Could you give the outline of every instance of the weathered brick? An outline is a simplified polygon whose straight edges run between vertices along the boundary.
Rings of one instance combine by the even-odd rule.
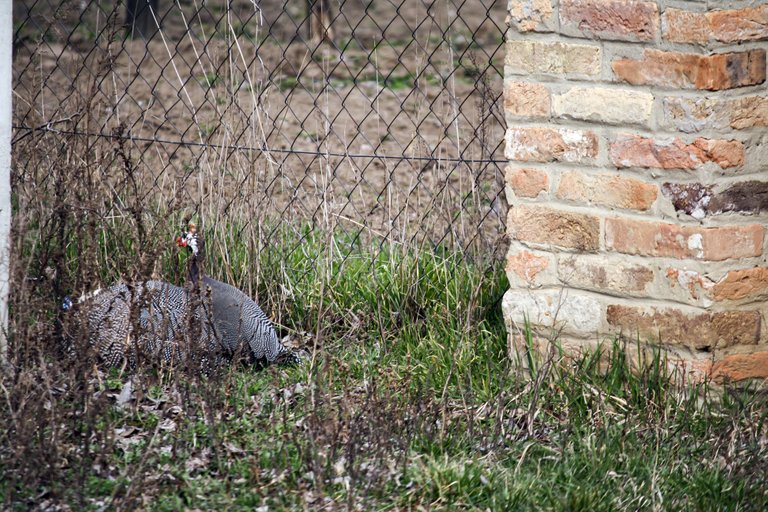
[[[768,130],[762,130],[763,133],[750,137],[749,143],[746,147],[746,155],[745,157],[750,170],[762,173],[768,171]]]
[[[693,384],[701,383],[705,381],[709,378],[713,363],[711,359],[700,359],[680,358],[668,357],[667,363],[670,375],[677,375],[679,384],[683,387]]]
[[[551,32],[556,25],[556,21],[553,8],[550,0],[516,0],[509,3],[509,19],[512,27],[521,32],[535,31],[540,32]]]
[[[668,97],[663,100],[664,125],[688,133],[692,133],[707,129],[721,130],[726,128],[743,129],[768,126],[768,97],[760,96],[749,96],[738,98],[690,98]]]
[[[765,231],[761,224],[703,228],[698,226],[680,225],[622,218],[607,218],[605,225],[605,240],[607,249],[627,254],[679,258],[688,258],[712,261],[720,261],[728,259],[761,256]]]
[[[727,43],[737,43],[748,41],[768,39],[768,5],[762,5],[757,7],[729,10],[712,11],[706,14],[707,18],[715,39]]]
[[[698,138],[691,144],[686,144],[678,138],[672,139],[654,139],[633,135],[621,135],[609,145],[609,154],[611,161],[616,167],[623,168],[630,167],[672,169],[695,169],[710,161],[715,163],[722,168],[727,168],[742,165],[744,161],[744,147],[741,142],[734,140],[718,140]]]
[[[719,54],[706,57],[704,71],[697,76],[696,85],[697,89],[716,90],[730,89],[738,87],[762,84],[766,78],[766,49],[755,49],[744,52]]]
[[[681,88],[692,88],[710,90],[720,90],[760,84],[766,80],[766,53],[764,49],[758,49],[742,52],[725,53],[708,56],[646,49],[642,60],[621,59],[612,63],[613,72],[622,80],[634,85],[654,85]]]
[[[524,328],[527,321],[536,326],[562,329],[566,333],[587,337],[594,336],[600,328],[603,314],[603,306],[593,297],[576,293],[564,294],[557,290],[515,290],[511,289],[506,292],[502,301],[502,307],[505,319],[510,323],[508,332],[515,332]]]
[[[669,267],[666,271],[663,285],[661,289],[661,298],[676,298],[691,303],[707,306],[711,305],[710,294],[711,288],[715,285],[712,281],[698,272],[691,270]]]
[[[552,209],[547,207],[518,205],[510,208],[507,227],[509,235],[513,239],[531,243],[556,246],[590,252],[596,252],[599,247],[600,224],[597,216]]]
[[[711,29],[704,13],[670,8],[665,10],[662,16],[662,37],[668,41],[706,44],[709,40],[711,36]]]
[[[701,383],[709,377],[712,366],[712,360],[710,356],[703,359],[687,357],[683,358],[676,355],[674,351],[666,351],[659,362],[657,348],[648,346],[633,346],[631,350],[625,352],[631,369],[635,372],[639,372],[659,363],[665,363],[669,376],[675,378],[675,382],[683,386],[693,383]]]
[[[749,97],[735,98],[726,102],[726,108],[731,112],[728,118],[730,127],[737,129],[745,129],[753,127],[763,127],[768,126],[768,97],[764,96],[753,96]]]
[[[721,360],[715,362],[712,368],[711,376],[717,383],[740,381],[750,379],[764,379],[768,378],[768,352],[757,352],[750,354],[736,354],[724,356]]]
[[[548,89],[544,85],[534,83],[513,81],[506,81],[504,88],[504,108],[507,115],[519,117],[538,118],[545,118],[549,116],[550,112],[550,98]]]
[[[511,166],[507,168],[506,176],[507,182],[517,196],[522,197],[534,198],[547,189],[549,180],[546,172],[537,169],[527,168],[514,168]]]
[[[601,175],[593,176],[578,172],[565,172],[561,178],[556,192],[557,198],[584,203],[590,203],[617,208],[640,210],[648,210],[655,201],[658,191],[656,185],[647,183],[633,178],[613,175]]]
[[[663,195],[670,200],[676,210],[684,212],[698,219],[702,219],[707,215],[719,214],[728,212],[749,213],[759,213],[763,211],[768,211],[768,182],[754,181],[747,181],[737,183],[716,194],[712,185],[706,185],[699,183],[663,183],[662,188]]]
[[[545,256],[539,256],[527,250],[523,250],[516,252],[510,252],[507,257],[507,261],[506,268],[507,274],[514,274],[527,284],[532,285],[536,283],[536,278],[539,274],[547,269],[549,265],[549,259]]]
[[[670,200],[677,212],[681,211],[686,213],[699,220],[705,218],[708,213],[710,203],[713,195],[712,186],[697,183],[664,183],[662,186],[662,193],[664,197]]]
[[[565,118],[613,124],[635,124],[645,126],[649,125],[653,102],[653,94],[646,92],[617,89],[593,88],[573,88],[552,98],[552,109],[553,115]]]
[[[559,279],[567,286],[612,294],[622,294],[646,296],[654,277],[653,271],[649,267],[630,264],[617,260],[611,260],[609,264],[604,255],[568,255],[560,259],[557,270]]]
[[[740,166],[744,164],[745,156],[745,150],[742,142],[735,140],[723,140],[698,138],[694,140],[693,145],[704,152],[705,161],[711,161],[715,163],[722,169]]]
[[[636,0],[561,0],[559,6],[559,14],[562,33],[570,35],[582,35],[601,39],[635,41],[651,41],[655,39],[659,31],[659,12],[656,2]]]
[[[638,336],[641,341],[657,340],[667,345],[683,345],[700,350],[704,349],[709,350],[737,345],[755,344],[759,341],[761,318],[758,311],[739,311],[711,312],[687,314],[678,309],[672,308],[640,307],[617,305],[609,305],[607,309],[607,320],[610,326],[621,329],[623,334],[635,340]]]
[[[737,129],[745,129],[753,127],[763,127],[768,126],[768,97],[762,96],[754,96],[731,99],[727,104],[727,108],[730,108],[729,122],[731,127]]]
[[[560,75],[565,74],[583,75],[591,77],[599,76],[601,69],[601,47],[579,44],[569,44],[558,42],[549,42],[514,40],[507,43],[505,62],[507,74],[534,74],[539,73]]]
[[[751,180],[737,183],[714,195],[708,206],[708,211],[715,213],[733,212],[746,213],[760,213],[768,210],[768,182],[762,181]]]
[[[506,157],[511,160],[546,162],[556,161],[567,162],[591,162],[596,158],[598,151],[598,141],[596,135],[590,131],[574,130],[563,128],[511,128],[506,131]]]
[[[756,267],[748,269],[730,271],[712,287],[711,294],[714,299],[718,301],[728,300],[757,299],[768,299],[768,268],[764,267]]]
[[[762,254],[762,249],[765,233],[765,227],[761,224],[750,224],[752,225],[704,228],[699,234],[694,229],[687,239],[687,246],[698,254],[700,250],[698,246],[700,241],[703,248],[703,258],[710,261],[722,261],[728,259],[758,256]]]
[[[735,43],[768,39],[768,4],[755,7],[749,7],[741,9],[731,9],[706,12],[694,12],[672,8],[666,9],[662,19],[662,28],[663,38],[671,42],[705,44],[714,41],[726,43]]]

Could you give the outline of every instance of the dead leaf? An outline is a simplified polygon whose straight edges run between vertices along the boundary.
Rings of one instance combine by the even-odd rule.
[[[133,387],[132,380],[129,379],[124,385],[120,393],[116,399],[118,406],[122,407],[126,405],[127,403],[131,401],[133,392]]]
[[[225,442],[224,445],[228,452],[232,454],[240,454],[247,453],[242,449],[234,444],[230,442]]]
[[[166,418],[166,419],[162,421],[158,424],[158,428],[161,430],[166,431],[175,431],[177,427],[176,422],[170,418]]]

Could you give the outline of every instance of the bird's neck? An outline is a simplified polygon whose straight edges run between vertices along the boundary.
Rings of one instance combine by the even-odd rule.
[[[202,277],[198,261],[198,255],[193,255],[190,260],[188,272],[188,279],[191,284],[196,287],[199,283],[199,281]]]

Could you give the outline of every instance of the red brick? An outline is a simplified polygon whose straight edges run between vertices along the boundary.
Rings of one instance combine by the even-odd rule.
[[[583,35],[600,39],[638,41],[653,41],[657,36],[659,29],[659,14],[656,2],[635,0],[561,0],[559,10],[561,29],[567,35]]]
[[[663,100],[664,120],[664,125],[688,133],[698,132],[704,129],[716,130],[729,128],[740,129],[768,126],[768,97],[760,96],[746,96],[738,98],[727,98],[715,97],[693,98],[668,97]]]
[[[551,245],[591,252],[596,252],[599,248],[599,242],[600,224],[597,216],[557,210],[545,207],[518,205],[510,208],[507,225],[509,234],[512,239],[539,244]]]
[[[695,169],[710,161],[716,163],[722,168],[727,168],[742,165],[744,161],[744,148],[741,142],[734,140],[717,140],[698,138],[691,144],[687,144],[676,138],[670,141],[663,141],[632,135],[622,135],[610,144],[609,153],[612,163],[619,168],[631,167],[671,169]]]
[[[547,189],[549,180],[546,172],[540,170],[529,168],[514,168],[509,166],[506,173],[507,182],[517,196],[522,197],[534,198]]]
[[[752,225],[704,228],[703,233],[704,259],[712,261],[720,261],[733,258],[755,257],[761,255],[765,231],[765,227],[760,224],[750,224]]]
[[[702,13],[670,8],[665,11],[662,22],[663,38],[669,41],[684,43],[706,44],[713,40],[725,43],[735,43],[768,39],[768,4],[755,7],[713,11]]]
[[[727,43],[737,43],[748,41],[768,39],[768,4],[755,7],[733,10],[714,11],[706,14],[715,39]]]
[[[698,138],[692,144],[703,151],[706,161],[712,161],[722,168],[727,168],[740,166],[744,164],[745,151],[743,143],[736,140],[722,140]]]
[[[561,177],[556,194],[558,198],[583,203],[591,203],[611,207],[647,211],[653,204],[657,196],[658,191],[656,185],[647,183],[630,177],[607,175],[592,176],[579,172],[566,172]]]
[[[672,308],[663,309],[652,307],[648,308],[617,305],[609,305],[607,309],[607,320],[610,325],[621,329],[625,335],[635,339],[639,337],[641,341],[657,340],[664,344],[689,346],[699,350],[706,349],[723,348],[734,345],[756,344],[759,340],[761,319],[758,311],[734,311],[687,314],[680,310]]]
[[[591,131],[574,130],[563,128],[511,128],[507,130],[506,139],[506,157],[512,160],[546,162],[558,161],[565,162],[591,162],[596,158],[598,151],[598,143],[597,136]]]
[[[506,270],[508,274],[513,272],[527,283],[533,284],[537,275],[548,268],[549,262],[547,258],[543,256],[538,256],[525,249],[515,254],[509,254],[507,258]]]
[[[750,354],[740,354],[728,355],[724,357],[719,361],[715,362],[712,369],[712,378],[717,382],[736,381],[740,381],[748,379],[763,379],[768,378],[768,352],[758,352]]]
[[[605,226],[606,231],[605,240],[607,249],[623,253],[662,257],[669,257],[682,259],[687,258],[712,261],[720,261],[728,259],[761,256],[765,229],[761,224],[704,228],[696,226],[681,225],[621,218],[607,218]]]
[[[695,85],[697,89],[720,90],[760,84],[766,81],[766,49],[755,49],[745,52],[718,54],[706,58],[704,69],[697,77]]]
[[[692,88],[710,90],[721,90],[764,83],[766,76],[766,53],[764,49],[758,49],[742,52],[727,53],[708,56],[646,49],[642,60],[621,59],[612,63],[613,71],[620,79],[634,85],[654,85],[681,88]]]
[[[662,17],[662,33],[664,39],[675,42],[686,42],[691,43],[706,44],[709,40],[711,36],[711,29],[704,13],[670,8],[667,8]]]
[[[550,96],[548,90],[544,85],[526,82],[508,81],[504,87],[504,108],[506,114],[518,117],[539,118],[545,118],[549,116],[550,112]]]
[[[627,135],[620,137],[609,145],[609,155],[613,164],[620,168],[629,167],[675,169],[693,169],[703,164],[704,160],[703,151],[692,145],[686,145],[679,139],[663,142],[639,136]]]
[[[716,283],[712,289],[712,296],[716,301],[768,298],[768,268],[764,267],[757,267],[748,269],[730,271],[721,280]]]

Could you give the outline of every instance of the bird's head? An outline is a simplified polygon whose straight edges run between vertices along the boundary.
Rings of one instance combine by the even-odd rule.
[[[187,231],[183,231],[176,239],[177,246],[180,247],[188,248],[194,256],[198,256],[200,245],[200,241],[197,232],[196,224],[189,222]]]

